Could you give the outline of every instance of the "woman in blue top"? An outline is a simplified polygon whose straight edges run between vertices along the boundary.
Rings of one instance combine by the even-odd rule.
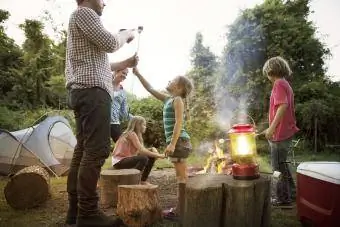
[[[113,80],[114,93],[112,101],[111,110],[111,120],[110,124],[111,132],[111,137],[114,142],[116,142],[122,133],[121,126],[120,127],[121,120],[128,120],[133,116],[129,114],[129,110],[128,106],[126,93],[121,84],[121,82],[125,80],[127,76],[128,72],[128,68],[127,68],[120,70],[116,71]]]

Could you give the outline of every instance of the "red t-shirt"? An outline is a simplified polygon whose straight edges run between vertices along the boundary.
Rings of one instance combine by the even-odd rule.
[[[274,132],[273,136],[272,141],[280,141],[285,140],[293,136],[299,130],[296,125],[295,111],[294,104],[294,94],[292,89],[289,83],[284,79],[277,79],[274,83],[271,94],[270,98],[269,117],[269,124],[271,124],[276,114],[278,108],[280,104],[287,104],[288,106],[281,120],[277,126]]]

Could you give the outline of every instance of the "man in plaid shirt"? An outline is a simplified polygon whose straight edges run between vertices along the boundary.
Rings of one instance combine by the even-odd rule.
[[[98,196],[96,190],[97,183],[100,175],[101,168],[110,152],[110,113],[111,101],[113,93],[112,76],[111,70],[117,70],[135,66],[138,60],[136,56],[130,58],[122,62],[110,64],[107,53],[116,51],[126,43],[131,41],[134,37],[131,30],[125,30],[116,34],[111,34],[104,28],[100,19],[104,6],[103,0],[77,0],[78,8],[71,14],[69,22],[66,55],[66,86],[69,91],[69,103],[74,112],[76,124],[76,132],[77,144],[75,148],[67,181],[67,188],[69,200],[69,208],[67,213],[66,222],[67,225],[87,226],[119,226],[118,220],[111,219],[102,213],[98,207]]]

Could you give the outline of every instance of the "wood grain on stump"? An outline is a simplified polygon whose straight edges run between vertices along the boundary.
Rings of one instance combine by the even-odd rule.
[[[222,187],[222,183],[224,179],[224,175],[197,175],[197,176],[190,178],[187,183],[185,193],[185,211],[180,213],[184,214],[184,216],[182,219],[183,226],[193,226],[197,227],[202,226],[209,226],[213,227],[217,226],[221,226],[222,208],[223,204],[222,203],[223,192]]]
[[[117,212],[118,216],[122,219],[127,226],[132,227],[140,227],[149,226],[161,220],[161,209],[158,189],[158,185],[119,185],[118,188],[118,197]]]
[[[122,169],[118,170],[102,170],[101,173],[99,185],[100,189],[100,204],[102,208],[117,207],[118,185],[130,185],[139,184],[140,182],[140,171],[136,169]]]
[[[189,179],[186,186],[185,203],[185,212],[183,212],[183,226],[188,227],[195,226],[199,227],[210,226],[212,227],[217,226],[229,227],[233,226],[244,227],[250,226],[257,227],[265,227],[270,226],[270,178],[262,176],[258,179],[252,180],[234,180],[232,176],[220,174],[215,175],[200,175]]]
[[[16,209],[26,209],[36,207],[45,202],[50,196],[50,179],[49,175],[47,171],[41,167],[37,166],[31,166],[25,168],[21,170],[11,177],[4,189],[4,192],[7,203],[12,207]]]

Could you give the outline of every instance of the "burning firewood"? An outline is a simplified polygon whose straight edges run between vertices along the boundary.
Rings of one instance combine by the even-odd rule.
[[[227,150],[224,152],[222,148],[218,145],[227,142],[221,139],[219,140],[215,140],[214,145],[208,150],[209,156],[203,170],[197,172],[196,174],[215,173],[221,173],[230,175],[231,173],[231,167],[232,163],[231,156]]]

